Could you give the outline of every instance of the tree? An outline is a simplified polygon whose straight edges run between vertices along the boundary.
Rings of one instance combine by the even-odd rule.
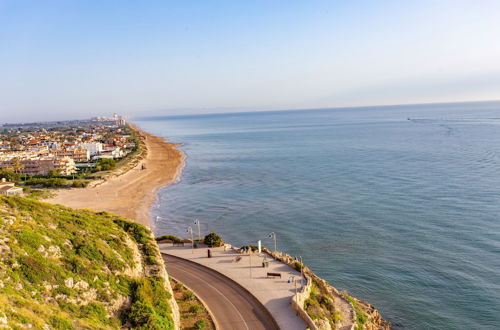
[[[205,236],[204,239],[204,243],[210,247],[217,247],[222,246],[223,242],[220,236],[217,234],[213,232],[211,232],[211,233]]]
[[[60,173],[57,169],[50,169],[48,172],[48,177],[53,178],[53,177],[57,177]]]
[[[114,169],[116,166],[116,162],[114,159],[110,159],[105,158],[98,160],[98,165],[100,168],[100,169],[105,171]]]
[[[143,325],[151,322],[152,317],[154,317],[154,310],[152,306],[148,303],[144,301],[139,300],[132,304],[130,309],[129,318],[135,326]]]
[[[19,173],[24,169],[24,165],[21,163],[19,158],[17,157],[16,157],[12,159],[12,167],[15,173]]]
[[[0,169],[0,178],[4,178],[9,181],[14,182],[19,182],[21,178],[21,175],[16,173],[14,173],[12,169],[7,167],[3,167],[5,168]]]

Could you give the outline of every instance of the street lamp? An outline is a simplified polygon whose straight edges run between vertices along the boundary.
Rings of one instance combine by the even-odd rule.
[[[292,276],[289,277],[288,282],[289,283],[293,283],[295,286],[295,294],[297,294],[297,282],[295,278],[296,277],[292,275]]]
[[[199,241],[201,241],[201,237],[200,224],[200,220],[196,218],[194,222],[194,224],[198,226]]]
[[[302,287],[303,283],[303,270],[304,266],[302,256],[295,257],[295,260],[298,261],[299,261],[300,258],[300,270],[301,274],[300,283]]]
[[[187,230],[187,232],[191,234],[192,248],[192,252],[194,255],[194,244],[193,231],[191,226],[189,226]]]
[[[250,248],[249,258],[250,270],[250,279],[252,279],[252,252]]]
[[[302,256],[299,256],[301,265],[301,288],[303,285],[303,276],[304,278],[303,271],[304,265],[303,261]]]
[[[274,251],[275,253],[277,249],[276,246],[276,236],[275,232],[271,232],[268,236],[268,238],[273,238],[274,242]]]

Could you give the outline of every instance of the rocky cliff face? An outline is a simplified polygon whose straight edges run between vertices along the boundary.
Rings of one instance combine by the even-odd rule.
[[[12,328],[27,327],[43,329],[68,329],[81,328],[104,329],[127,327],[157,329],[178,329],[179,314],[159,251],[150,231],[143,226],[114,215],[86,210],[76,210],[17,197],[0,197],[0,327]]]

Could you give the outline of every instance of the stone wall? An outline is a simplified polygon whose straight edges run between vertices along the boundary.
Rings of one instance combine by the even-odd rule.
[[[291,304],[292,307],[304,321],[308,326],[312,330],[319,330],[314,322],[304,309],[304,303],[309,297],[311,290],[312,284],[312,280],[307,274],[303,273],[306,283],[302,290],[292,297]],[[294,259],[290,256],[286,254],[279,252],[273,252],[267,249],[268,248],[263,248],[263,251],[275,259],[280,261],[294,268]]]
[[[351,330],[355,330],[356,320],[356,316],[354,306],[339,293],[338,290],[331,286],[324,280],[319,277],[308,268],[302,265],[302,273],[306,280],[306,284],[302,290],[293,297],[291,303],[292,307],[305,322],[309,326],[311,330],[330,330],[331,328],[330,323],[325,320],[316,320],[316,324],[308,314],[304,308],[305,302],[310,296],[313,280],[325,291],[332,293],[335,293],[336,298],[344,300],[350,307],[351,314],[350,327]],[[285,253],[279,252],[273,252],[266,248],[263,248],[263,251],[275,259],[280,261],[288,265],[294,269],[296,260],[291,256]],[[318,327],[317,323],[321,324]]]

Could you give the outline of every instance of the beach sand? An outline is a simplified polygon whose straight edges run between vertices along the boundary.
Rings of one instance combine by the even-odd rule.
[[[147,151],[146,157],[140,161],[138,165],[122,175],[108,179],[103,183],[95,186],[82,189],[74,188],[66,190],[58,190],[56,197],[44,201],[51,203],[60,204],[74,208],[83,208],[114,213],[138,222],[151,228],[152,222],[149,215],[149,211],[152,204],[156,199],[156,191],[160,188],[174,182],[179,175],[184,165],[184,153],[178,149],[178,144],[166,142],[165,140],[138,129],[141,135],[145,137],[145,144]],[[144,163],[146,169],[140,169]]]

